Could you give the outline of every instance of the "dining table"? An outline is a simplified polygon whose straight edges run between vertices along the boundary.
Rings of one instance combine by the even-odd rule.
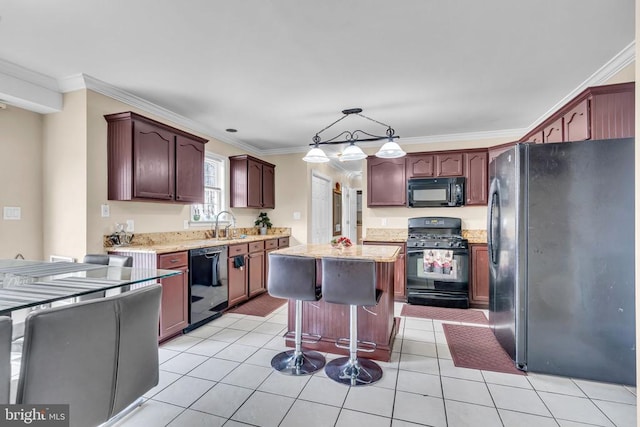
[[[12,259],[0,259],[0,315],[8,315],[14,311],[27,308],[40,306],[96,292],[129,286],[133,289],[155,283],[160,279],[183,273],[176,270],[153,269],[132,267],[120,267],[72,262],[49,262],[32,260]]]

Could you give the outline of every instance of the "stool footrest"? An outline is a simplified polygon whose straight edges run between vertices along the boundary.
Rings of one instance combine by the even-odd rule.
[[[358,347],[357,345],[357,351],[368,353],[374,352],[377,348],[377,344],[373,342],[357,340]],[[335,346],[339,348],[346,349],[350,349],[350,338],[337,338],[335,342]],[[360,347],[361,344],[366,347]]]
[[[314,344],[318,343],[321,339],[322,338],[320,335],[310,334],[303,333],[301,342],[304,343],[310,344]],[[287,332],[283,338],[287,341],[295,341],[295,332]]]

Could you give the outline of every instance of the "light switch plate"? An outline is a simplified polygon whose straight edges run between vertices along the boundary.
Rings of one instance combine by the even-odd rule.
[[[297,211],[293,212],[293,219],[296,220],[300,220],[301,218],[301,212]]]
[[[21,218],[21,208],[19,207],[4,207],[3,212],[3,219],[6,220],[20,220]]]
[[[104,217],[109,217],[110,215],[110,209],[108,204],[102,204],[101,207],[101,216]]]
[[[134,220],[130,219],[128,220],[126,220],[126,231],[129,232],[134,232]]]

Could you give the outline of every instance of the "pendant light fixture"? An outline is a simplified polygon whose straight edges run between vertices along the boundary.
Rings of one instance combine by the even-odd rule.
[[[387,140],[375,155],[382,158],[397,158],[407,155],[394,140],[400,137],[395,135],[395,131],[390,126],[361,114],[363,110],[359,108],[348,109],[342,110],[343,117],[340,118],[316,133],[312,139],[312,144],[313,148],[303,157],[304,161],[312,163],[319,163],[328,162],[329,159],[319,146],[321,145],[350,144],[340,155],[340,161],[350,161],[361,160],[367,157],[360,147],[355,145],[356,142],[362,142]],[[385,127],[386,127],[386,135],[377,135],[369,133],[359,129],[352,131],[345,131],[330,139],[323,141],[319,134],[330,128],[350,115],[356,115]],[[360,137],[365,135],[365,139]]]

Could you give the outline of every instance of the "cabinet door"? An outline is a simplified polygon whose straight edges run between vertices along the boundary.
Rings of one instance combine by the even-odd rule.
[[[247,207],[261,208],[263,203],[262,194],[262,164],[258,162],[248,159],[247,162]]]
[[[249,296],[250,298],[266,290],[264,278],[264,252],[257,252],[248,254],[248,266],[249,270],[248,274]]]
[[[563,134],[562,117],[550,125],[546,127],[543,131],[543,143],[548,143],[563,142]]]
[[[387,159],[371,157],[367,159],[368,178],[367,179],[367,204],[369,207],[376,206],[406,206],[406,192],[405,163],[404,158],[394,159]]]
[[[406,168],[406,179],[417,177],[434,177],[434,155],[408,155],[405,160]]]
[[[244,254],[245,266],[240,268],[234,268],[234,258],[228,258],[228,297],[229,299],[228,306],[232,307],[237,304],[248,299],[247,284],[247,256]]]
[[[486,244],[477,244],[475,245],[471,245],[471,265],[472,267],[470,285],[470,303],[472,307],[477,308],[487,309],[489,305],[489,266],[488,249]]]
[[[169,200],[174,199],[175,186],[174,167],[175,135],[165,130],[141,121],[135,121],[133,128],[134,135],[133,139],[134,167],[133,194],[134,198],[164,199]]]
[[[465,154],[466,186],[465,190],[466,194],[466,205],[486,205],[488,200],[488,152],[471,152]]]
[[[187,266],[174,269],[180,271],[184,274],[169,277],[161,280],[162,292],[160,316],[159,339],[162,340],[179,333],[188,325],[188,281]]]
[[[175,199],[180,202],[199,203],[204,203],[204,163],[205,149],[203,144],[178,135],[176,138],[176,190]]]
[[[436,176],[441,177],[459,176],[463,176],[463,166],[464,162],[463,157],[463,153],[455,152],[451,152],[453,153],[439,154],[435,156],[436,170]]]
[[[564,127],[564,141],[581,141],[590,139],[590,124],[588,110],[589,100],[587,98],[564,115],[563,119]]]
[[[512,144],[503,146],[494,147],[490,147],[488,150],[488,163],[489,163],[498,156],[504,152],[510,149],[515,143]]]
[[[268,165],[262,165],[262,172],[263,170],[262,179],[263,179],[262,186],[263,192],[262,196],[262,200],[263,208],[275,208],[275,167]]]

